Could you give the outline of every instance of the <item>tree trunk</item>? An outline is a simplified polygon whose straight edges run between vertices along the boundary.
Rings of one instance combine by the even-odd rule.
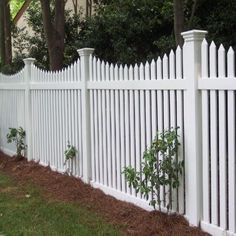
[[[4,2],[2,1],[0,1],[0,59],[1,65],[5,64],[5,44],[4,27]]]
[[[0,50],[1,64],[4,65],[10,64],[12,61],[12,54],[11,35],[11,26],[10,9],[8,0],[1,0],[0,3]]]
[[[181,35],[181,31],[182,33],[184,29],[184,15],[183,4],[183,0],[174,0],[174,27],[175,37],[176,45],[182,46],[183,44],[183,39]]]
[[[60,0],[55,1],[55,12],[54,21],[53,19],[50,8],[50,0],[40,0],[42,9],[43,21],[45,35],[48,48],[50,65],[50,69],[53,70],[58,70],[62,69],[63,65],[64,47],[64,43],[65,17],[64,13],[65,3],[64,1]]]
[[[11,33],[11,19],[10,10],[9,1],[7,0],[5,0],[4,13],[5,18],[4,23],[4,27],[5,45],[5,64],[10,65],[12,61],[12,50]]]

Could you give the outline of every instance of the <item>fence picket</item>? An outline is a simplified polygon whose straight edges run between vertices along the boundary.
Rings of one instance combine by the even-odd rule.
[[[210,165],[209,162],[210,158],[209,135],[209,116],[210,118],[209,109],[209,92],[203,89],[202,94],[202,147],[203,169],[203,220],[206,222],[210,222],[210,193],[209,189],[210,183],[210,173],[209,169]],[[201,46],[202,66],[201,70],[202,74],[202,79],[208,77],[208,44],[206,40],[204,39]]]
[[[236,122],[234,114],[235,114],[235,91],[229,91],[227,92],[228,98],[228,107],[227,105],[228,113],[228,198],[229,214],[228,212],[229,220],[228,222],[229,226],[229,231],[232,232],[236,232],[236,206],[235,202],[236,194],[236,179],[235,172],[236,174],[235,161],[235,156],[236,152],[235,147],[235,137],[236,139],[235,130],[235,122]],[[235,54],[232,48],[233,47],[230,47],[227,54],[227,66],[228,78],[233,77],[235,77]]]
[[[218,154],[217,147],[218,143],[217,138],[218,140],[217,123],[217,93],[215,90],[211,90],[210,93],[210,107],[211,121],[210,128],[211,132],[210,136],[211,144],[210,148],[211,150],[210,156],[211,160],[211,210],[212,222],[214,225],[218,225],[218,171],[217,173],[218,165]],[[210,77],[212,78],[216,78],[216,47],[213,41],[210,46]]]

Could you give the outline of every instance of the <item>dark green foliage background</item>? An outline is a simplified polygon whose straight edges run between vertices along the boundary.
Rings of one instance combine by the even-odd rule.
[[[65,39],[64,66],[69,65],[78,58],[76,49],[84,47],[93,47],[97,56],[106,61],[122,64],[131,64],[138,63],[155,58],[169,52],[171,48],[175,48],[174,32],[173,27],[173,0],[108,0],[97,0],[98,4],[92,17],[85,19],[82,14],[76,15],[72,13],[66,12],[66,17],[65,30],[66,34]],[[196,10],[193,18],[190,24],[190,18],[193,4],[193,0],[184,0],[185,26],[185,30],[194,28],[208,30],[208,40],[214,40],[216,44],[224,43],[226,49],[230,46],[236,47],[236,7],[235,1],[221,0],[198,0]],[[43,30],[41,8],[38,0],[34,0],[28,11],[28,22],[34,33],[30,35],[24,30],[14,29],[14,47],[16,51],[15,57],[12,65],[1,69],[5,73],[13,73],[18,70],[23,66],[22,59],[26,57],[32,57],[36,58],[36,63],[40,68],[49,69],[49,59]]]

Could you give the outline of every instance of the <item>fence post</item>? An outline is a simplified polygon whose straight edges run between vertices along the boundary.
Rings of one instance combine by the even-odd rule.
[[[90,55],[93,53],[94,49],[92,48],[85,48],[77,50],[77,51],[80,57],[81,65],[81,76],[82,88],[81,93],[82,109],[82,134],[83,140],[82,144],[83,152],[83,177],[82,177],[84,182],[88,183],[90,182],[91,174],[91,141],[90,120],[90,109],[89,92],[87,88],[87,82],[89,79],[91,75],[90,76],[89,59]]]
[[[30,87],[30,83],[32,70],[32,66],[35,60],[34,58],[27,58],[23,60],[25,65],[24,72],[24,80],[26,85],[25,92],[25,125],[26,137],[27,151],[27,155],[26,155],[28,160],[32,160],[33,159],[32,154],[32,141],[31,143],[32,137],[31,116],[31,104]]]
[[[198,89],[198,81],[201,71],[201,43],[208,31],[192,30],[180,34],[184,37],[183,56],[183,70],[184,78],[187,80],[188,88],[185,92],[184,101],[184,119],[185,133],[184,137],[185,151],[185,176],[186,198],[186,215],[189,221],[190,225],[198,226],[199,225],[202,213],[202,161],[201,138],[201,99],[201,95]]]

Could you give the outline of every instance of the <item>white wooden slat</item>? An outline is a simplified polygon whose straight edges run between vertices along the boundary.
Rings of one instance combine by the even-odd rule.
[[[109,68],[109,64],[110,63],[106,62],[105,67],[105,80],[108,81],[110,80]]]
[[[62,139],[63,131],[62,133],[63,127],[63,121],[62,116],[63,116],[62,112],[63,114],[62,105],[63,107],[62,102],[63,104],[62,92],[60,89],[58,92],[58,99],[59,105],[58,110],[59,116],[58,114],[59,122],[59,157],[58,155],[60,168],[61,172],[63,169],[63,161],[64,163],[63,156],[63,143]],[[47,140],[46,142],[48,142]]]
[[[117,186],[117,190],[121,191],[121,175],[120,177],[121,169],[121,161],[120,144],[120,107],[120,94],[118,90],[115,90],[115,126],[116,150],[116,176]],[[118,67],[116,67],[115,66],[115,77],[118,71]],[[115,78],[118,79],[118,76]],[[117,71],[116,69],[117,68]]]
[[[101,61],[98,57],[96,65],[97,71],[97,79],[98,81],[102,81],[101,70]]]
[[[103,142],[103,164],[104,170],[103,168],[104,175],[103,173],[104,179],[104,185],[108,185],[107,165],[107,158],[108,160],[107,153],[107,134],[106,123],[107,123],[106,116],[106,103],[105,90],[102,90],[102,132],[103,138],[102,136]]]
[[[111,183],[113,188],[116,188],[116,177],[115,170],[116,166],[115,159],[115,139],[115,112],[114,105],[115,107],[114,98],[114,92],[112,89],[110,92],[110,98],[111,104],[110,102],[111,111],[111,115],[110,119],[111,125],[111,168],[112,166],[111,171],[112,169],[111,173],[112,183]],[[110,80],[113,81],[114,79],[114,68],[113,64],[110,65],[109,76]]]
[[[101,81],[105,81],[106,80],[105,77],[105,65],[104,61],[102,61],[101,66]]]
[[[211,212],[212,222],[214,225],[218,225],[218,170],[217,172],[218,166],[218,161],[217,144],[217,139],[218,135],[217,130],[217,96],[216,91],[210,91],[210,107],[211,121],[210,128],[211,132],[210,137],[211,142],[210,145],[211,152],[210,156],[211,160]]]
[[[84,155],[83,146],[82,141],[83,143],[82,127],[83,123],[82,125],[82,100],[81,95],[82,91],[80,89],[78,92],[77,90],[78,96],[78,126],[79,134],[78,132],[79,136],[79,148],[80,152],[78,153],[80,153],[79,160],[79,175],[82,176],[83,176],[83,166],[84,158],[87,158]],[[97,151],[96,153],[98,153]],[[97,101],[97,98],[96,99]]]
[[[40,127],[42,131],[41,136],[41,158],[44,164],[47,165],[49,164],[49,160],[51,165],[52,160],[51,162],[52,150],[52,146],[51,146],[49,159],[47,159],[47,157],[44,152],[45,142],[45,138],[44,140],[46,129],[47,129],[46,127],[47,113],[47,109],[46,112],[44,110],[47,105],[45,102],[45,97],[47,96],[47,92],[45,91],[41,91],[41,110],[42,118],[41,122]],[[51,133],[51,129],[48,131],[50,132],[50,136],[52,136]],[[51,101],[51,93],[49,97]],[[52,110],[51,108],[50,111]]]
[[[74,90],[72,92],[72,107],[73,113],[72,130],[73,140],[73,144],[75,147],[77,151],[77,152],[73,161],[73,172],[74,170],[73,176],[78,176],[78,149],[79,151],[78,144],[78,137],[77,135],[78,131],[77,120],[78,122],[77,114],[76,105],[77,107],[76,92],[78,91]],[[75,76],[74,78],[76,81],[76,75],[73,76]]]
[[[210,223],[210,187],[209,189],[210,183],[210,172],[209,168],[210,168],[209,162],[210,158],[209,141],[209,118],[210,120],[209,111],[209,104],[208,91],[203,90],[205,91],[202,91],[202,152],[203,172],[203,179],[202,177],[203,185],[203,220],[206,222]]]
[[[164,102],[163,100],[164,108],[164,130],[166,130],[170,128],[170,122],[169,117],[170,119],[169,104],[169,92],[168,90],[164,90],[163,92],[163,96]],[[165,54],[163,58],[163,78],[164,80],[168,80],[169,79],[168,66],[168,58],[166,54]],[[165,207],[167,207],[168,204],[169,206],[169,196],[168,191],[169,193],[169,187],[165,187],[164,189],[165,193],[165,197],[164,202]]]
[[[140,172],[141,168],[141,149],[140,151],[141,146],[141,142],[140,123],[140,92],[136,90],[135,89],[134,94],[133,96],[133,91],[129,90],[130,98],[129,96],[130,101],[129,105],[130,109],[130,143],[131,151],[130,149],[131,162],[131,166],[135,168],[137,170],[136,171]],[[139,69],[137,64],[135,64],[134,70],[134,74],[130,73],[129,74],[129,79],[132,80],[139,80]],[[132,195],[134,196],[136,195],[136,191],[132,188]],[[140,191],[137,195],[137,197],[141,198],[141,196]],[[135,116],[135,121],[134,119]],[[134,139],[135,136],[135,141]]]
[[[120,81],[124,80],[124,70],[122,65],[120,65],[119,68],[119,79]]]
[[[100,177],[99,182],[103,184],[104,183],[103,162],[103,144],[102,139],[103,135],[102,124],[102,113],[101,94],[101,90],[98,90],[98,138],[98,153],[99,171]],[[98,70],[99,72],[99,69]]]
[[[146,147],[150,147],[152,141],[151,130],[151,97],[150,91],[145,91],[145,110],[146,118],[145,116],[146,136]],[[146,80],[150,80],[150,66],[148,62],[145,65],[145,76],[144,76]]]
[[[56,161],[55,166],[58,171],[60,167],[59,164],[59,154],[60,156],[59,148],[60,150],[59,141],[59,128],[60,130],[59,121],[59,114],[58,110],[59,104],[58,106],[59,99],[58,95],[59,91],[55,91],[55,106],[54,104],[55,108],[55,155]]]
[[[91,80],[96,81],[97,81],[97,62],[96,57],[93,57],[93,79]]]
[[[164,113],[163,106],[163,91],[158,90],[157,93],[157,105],[158,123],[158,132],[163,132],[164,123],[163,116],[163,111]],[[162,81],[163,80],[162,69],[162,61],[160,57],[158,57],[157,64],[157,79],[158,81]],[[162,201],[161,205],[163,206],[164,194],[164,189],[161,185],[159,194],[160,196],[160,200]],[[161,160],[162,157],[159,152],[158,156],[158,160]]]
[[[76,145],[75,138],[77,130],[75,128],[75,107],[74,92],[76,91],[72,90],[71,93],[71,117],[72,119],[71,124],[72,122],[71,127],[72,143],[74,147],[75,147],[77,151],[78,150],[77,143]],[[74,177],[76,174],[76,164],[77,154],[73,159],[72,161],[73,175]],[[58,119],[57,117],[56,119]],[[57,132],[57,129],[56,130]]]
[[[145,92],[146,91],[142,90],[140,92],[140,129],[141,147],[141,157],[140,164],[142,161],[143,154],[146,149],[146,134],[145,115]],[[140,80],[144,80],[144,67],[142,63],[140,66]],[[143,177],[140,179],[143,180]],[[145,199],[143,195],[142,197]]]
[[[119,71],[117,63],[114,68],[114,79],[115,81],[119,81]]]
[[[156,80],[157,75],[156,74],[156,64],[154,58],[151,62],[150,71],[151,69],[150,74],[151,72],[151,78],[149,79],[153,80]]]
[[[107,123],[106,121],[107,137],[107,165],[108,177],[108,186],[111,187],[112,187],[112,164],[111,157],[112,159],[111,150],[111,110],[110,95],[110,91],[108,90],[106,90],[106,109],[107,107],[106,113],[106,117]],[[108,81],[108,77],[106,77],[107,79]]]
[[[236,195],[236,178],[235,157],[236,153],[235,146],[235,141],[236,137],[235,132],[235,122],[236,124],[235,115],[235,91],[228,91],[228,102],[227,106],[228,112],[228,204],[229,208],[228,217],[228,227],[230,232],[236,232],[236,205],[235,201]],[[232,47],[230,47],[227,54],[227,67],[228,77],[234,77],[235,75],[235,55],[233,50]]]
[[[211,163],[211,220],[214,225],[218,225],[218,173],[217,168],[218,170],[218,164],[217,139],[218,135],[217,130],[217,94],[215,90],[211,90],[210,93],[210,107],[211,121],[210,128],[211,132],[210,137],[211,142],[210,145],[211,155],[210,153]],[[211,78],[215,78],[217,74],[216,67],[216,47],[214,42],[212,42],[210,46],[210,52],[209,56],[210,60],[210,76]]]
[[[94,119],[95,123],[94,126],[95,142],[95,165],[96,175],[95,182],[99,182],[100,178],[99,167],[99,158],[98,156],[99,152],[98,141],[99,137],[98,134],[99,136],[98,132],[99,134],[98,127],[98,103],[97,90],[93,91],[94,93]]]
[[[170,127],[176,128],[176,94],[174,90],[171,90],[170,93]],[[171,80],[175,80],[176,79],[175,70],[175,55],[173,50],[171,50],[169,57],[170,58],[169,62],[170,76],[169,76]],[[171,189],[171,195],[172,201],[171,206],[172,204],[172,210],[176,212],[177,210],[177,189]],[[177,156],[176,156],[173,158],[177,159]]]
[[[171,50],[169,57],[169,79],[176,79],[175,72],[175,55],[173,50]]]
[[[217,69],[216,62],[217,64],[216,57],[217,59],[216,54],[216,46],[214,42],[212,41],[211,45],[210,46],[210,76],[211,78],[215,78],[217,75]]]
[[[183,78],[182,73],[182,51],[179,45],[176,50],[176,79],[181,79]]]
[[[179,139],[180,147],[179,145],[178,156],[178,161],[180,161],[184,160],[184,141],[183,137],[184,133],[183,110],[183,91],[177,91],[176,93],[177,102],[176,107],[177,105],[177,127],[179,127],[178,131]],[[183,173],[180,177],[180,185],[178,189],[178,211],[180,214],[184,214],[185,210],[184,188],[184,170]],[[179,78],[181,77],[176,77]]]
[[[94,96],[94,92],[92,89],[89,94],[90,96],[90,121],[91,137],[91,161],[92,177],[92,181],[96,180],[95,179],[95,155],[96,157],[95,148],[95,141],[94,122],[94,99],[93,94]],[[76,120],[77,121],[77,118],[76,116]],[[78,143],[78,142],[79,141],[75,142]],[[78,123],[76,122],[76,124]],[[78,130],[77,128],[76,130]],[[77,112],[76,113],[77,115]]]
[[[129,104],[129,92],[130,91],[126,90],[124,92],[124,96],[125,114],[125,165],[126,167],[130,167],[131,166],[130,155],[130,130],[129,113],[130,109]],[[131,194],[131,189],[129,188],[128,183],[126,183],[126,187],[127,193]],[[126,75],[125,78],[123,79],[126,79]]]
[[[54,148],[53,157],[53,168],[56,169],[57,169],[57,151],[54,149],[57,149],[56,138],[57,137],[56,130],[56,122],[57,118],[56,113],[56,90],[54,90],[53,93],[53,121],[52,119],[53,127],[53,138],[54,136],[53,143],[53,150]],[[70,102],[70,107],[71,105],[71,100]]]
[[[121,183],[122,191],[125,192],[126,190],[126,183],[124,174],[121,173],[124,169],[125,165],[125,132],[124,115],[124,91],[120,91],[120,146],[121,166],[119,175],[120,173],[121,177]]]
[[[131,90],[130,93],[130,128],[131,126],[130,132],[131,140],[130,138],[131,146],[132,148],[134,145],[135,149],[133,151],[133,147],[131,150],[131,166],[135,167],[136,171],[139,172],[141,171],[142,154],[141,147],[141,127],[140,123],[141,121],[140,114],[141,110],[140,101],[140,92],[136,90],[134,93],[134,99],[132,95],[133,94]],[[141,198],[141,194],[140,191],[137,195],[138,198]],[[134,197],[135,193],[135,192],[133,188],[132,189],[132,194]],[[133,136],[134,134],[135,136],[135,143],[134,141]],[[135,118],[135,123],[134,120],[134,116]]]
[[[115,95],[113,90],[112,90],[110,95],[111,95],[111,128],[111,135],[112,141],[111,139],[112,147],[111,145],[112,161],[112,187],[116,189],[117,185],[116,180],[116,148],[115,143],[116,145],[115,138]],[[113,80],[113,73],[111,79]]]
[[[219,173],[219,186],[220,194],[219,199],[220,197],[220,224],[221,228],[226,229],[227,227],[227,194],[226,189],[227,191],[226,184],[227,186],[226,165],[227,159],[226,148],[226,102],[225,91],[219,91],[219,98],[218,96],[219,102],[218,106],[219,112]],[[225,71],[225,50],[223,46],[224,45],[221,45],[218,52],[218,73],[220,77],[224,77],[226,76]]]

